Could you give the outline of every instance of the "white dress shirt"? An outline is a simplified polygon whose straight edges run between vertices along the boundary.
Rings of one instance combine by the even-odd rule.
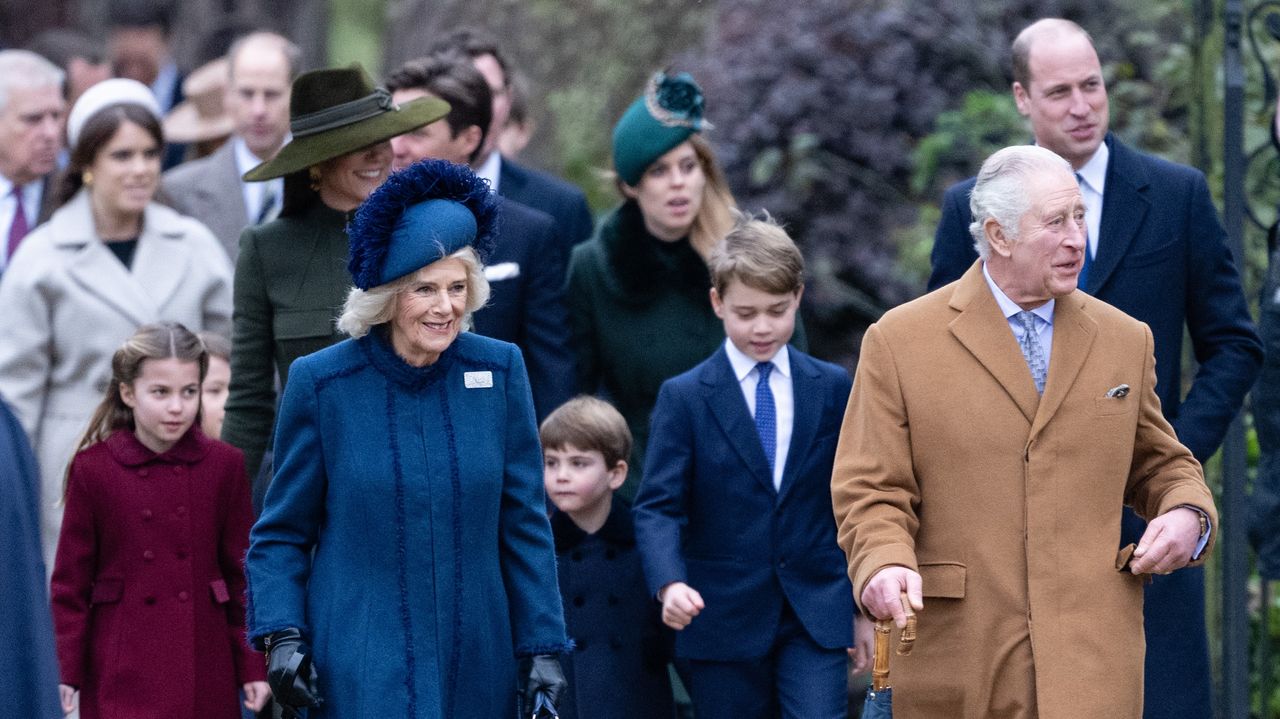
[[[245,206],[248,224],[253,225],[257,223],[264,199],[268,196],[268,190],[273,194],[273,216],[278,214],[283,200],[283,178],[276,178],[261,182],[240,182]],[[237,170],[240,176],[261,164],[263,160],[254,155],[242,138],[236,135],[231,139]]]
[[[17,205],[16,199],[12,195],[14,184],[6,177],[0,174],[0,271],[6,266],[8,259],[7,254],[8,234],[15,216]],[[27,220],[28,234],[35,229],[43,196],[44,178],[25,184],[21,189],[24,214]]]
[[[1100,236],[1100,223],[1103,206],[1103,196],[1109,156],[1109,150],[1104,141],[1087,163],[1075,172],[1079,177],[1079,184],[1086,209],[1085,216],[1090,257],[1096,259],[1098,244]]]
[[[991,277],[984,261],[983,266],[983,275],[1010,327],[1016,340],[1021,343],[1025,330],[1021,322],[1015,316],[1023,310],[999,288]],[[1051,300],[1031,311],[1036,318],[1035,328],[1047,362],[1051,365],[1053,334],[1053,317],[1056,299]],[[1049,366],[1046,365],[1046,383]]]
[[[495,148],[480,166],[474,168],[475,174],[481,178],[488,181],[491,191],[496,193],[499,192],[499,180],[500,176],[502,159],[500,154]]]
[[[794,426],[794,397],[788,346],[784,344],[771,360],[774,368],[769,377],[769,387],[774,397],[777,433],[773,479],[775,489],[780,489]],[[756,367],[757,362],[737,348],[730,340],[726,339],[725,348],[730,363],[744,396],[750,414],[754,418],[759,372]]]

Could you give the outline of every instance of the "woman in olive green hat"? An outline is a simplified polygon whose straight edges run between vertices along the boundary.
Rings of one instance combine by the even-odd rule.
[[[713,152],[701,134],[708,126],[703,117],[703,93],[689,74],[656,73],[641,96],[625,112],[613,130],[613,162],[623,203],[604,219],[594,238],[575,247],[570,260],[566,298],[570,311],[580,390],[591,394],[603,389],[627,420],[634,439],[630,474],[621,491],[630,500],[639,484],[650,414],[661,382],[693,367],[715,351],[724,338],[722,324],[712,311],[709,300],[710,278],[705,259],[732,225],[734,201]]]
[[[276,407],[276,375],[283,389],[292,361],[344,339],[334,327],[349,288],[347,218],[388,176],[392,157],[389,139],[445,117],[449,104],[437,98],[422,98],[398,106],[384,88],[376,87],[362,68],[356,66],[305,72],[293,82],[290,101],[291,140],[270,160],[244,174],[248,182],[284,177],[283,207],[278,219],[244,230],[235,272],[232,377],[221,438],[243,450],[258,509],[270,474],[258,472],[271,433]]]

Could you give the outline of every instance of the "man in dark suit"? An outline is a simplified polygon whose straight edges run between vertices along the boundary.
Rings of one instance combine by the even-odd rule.
[[[235,124],[235,133],[212,155],[177,166],[163,175],[161,187],[165,201],[180,212],[198,219],[210,228],[225,248],[232,262],[236,261],[241,231],[246,227],[272,219],[278,214],[283,197],[283,179],[278,178],[264,182],[243,182],[242,175],[275,155],[289,135],[289,99],[290,85],[298,69],[300,54],[298,47],[284,37],[260,31],[238,39],[229,49],[229,83],[224,103]]]
[[[63,124],[66,108],[62,93],[63,72],[44,58],[24,50],[0,50],[0,273],[7,266],[9,258],[29,232],[47,219],[54,209],[56,189],[50,186],[62,146]]]
[[[466,28],[455,32],[436,43],[431,52],[459,52],[470,58],[489,86],[492,99],[492,113],[490,125],[478,155],[472,164],[478,174],[488,180],[495,191],[505,197],[547,213],[555,219],[560,244],[566,262],[572,246],[589,238],[593,231],[593,221],[584,193],[572,184],[548,174],[521,165],[501,156],[496,147],[501,130],[507,123],[511,102],[511,75],[508,62],[501,52],[495,39],[480,30]]]
[[[541,419],[572,396],[575,373],[569,343],[568,315],[563,302],[563,259],[557,246],[554,220],[547,214],[504,197],[500,205],[497,242],[486,262],[485,273],[491,288],[490,303],[473,315],[477,333],[518,344],[525,357],[537,415]],[[387,84],[398,104],[430,95],[447,101],[452,109],[445,118],[393,139],[393,169],[399,170],[421,159],[443,159],[463,165],[474,161],[479,155],[490,126],[491,103],[485,78],[459,54],[433,56],[405,63],[390,74]]]
[[[1263,353],[1204,176],[1196,170],[1140,153],[1108,133],[1108,100],[1098,57],[1085,30],[1068,21],[1047,18],[1024,29],[1013,42],[1014,95],[1020,112],[1030,119],[1036,143],[1059,154],[1073,166],[1085,201],[1088,247],[1079,287],[1149,325],[1154,337],[1158,392],[1164,414],[1182,441],[1202,463],[1215,452],[1257,374]],[[1205,624],[1203,569],[1197,568],[1158,578],[1146,591],[1146,718],[1198,718],[1211,716],[1210,672]],[[932,253],[931,290],[958,279],[977,257],[969,230],[971,179],[947,190]],[[1199,367],[1184,402],[1180,396],[1183,326],[1188,330]],[[1138,541],[1144,523],[1126,510],[1121,544]]]

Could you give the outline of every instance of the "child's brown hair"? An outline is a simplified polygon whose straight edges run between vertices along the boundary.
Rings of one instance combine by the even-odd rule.
[[[708,261],[713,287],[721,297],[734,279],[748,286],[772,294],[794,293],[803,287],[804,259],[795,243],[783,228],[765,212],[759,217],[739,213],[733,228],[716,247]]]
[[[570,445],[579,450],[600,452],[608,469],[615,468],[620,461],[626,461],[629,457],[632,445],[632,437],[624,418],[611,404],[592,396],[580,395],[560,406],[545,419],[540,428],[540,439],[544,449],[561,449]]]

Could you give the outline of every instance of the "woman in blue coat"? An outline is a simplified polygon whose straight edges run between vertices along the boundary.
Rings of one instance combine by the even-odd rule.
[[[542,484],[541,458],[529,385],[517,347],[462,331],[489,294],[478,256],[491,244],[495,203],[486,185],[463,166],[427,160],[394,175],[361,206],[350,226],[352,289],[337,326],[352,338],[295,361],[282,401],[276,433],[276,470],[248,551],[250,638],[269,650],[269,679],[278,702],[291,707],[313,706],[308,717],[506,717],[516,711],[517,687],[527,702],[539,691],[554,701],[565,686],[557,658],[567,644]]]

